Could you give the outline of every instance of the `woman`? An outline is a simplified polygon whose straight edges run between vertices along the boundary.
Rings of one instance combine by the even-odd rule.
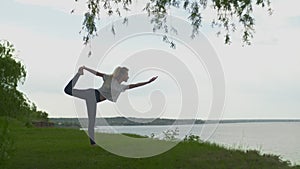
[[[98,72],[94,70],[84,66],[79,68],[77,74],[73,78],[67,85],[64,90],[66,94],[79,98],[84,99],[86,102],[89,123],[88,124],[88,133],[90,140],[91,145],[95,145],[94,136],[94,128],[96,116],[96,104],[103,101],[108,100],[114,102],[116,102],[121,92],[123,92],[126,90],[142,86],[150,83],[157,79],[157,76],[152,78],[148,81],[134,84],[125,85],[120,83],[127,82],[128,78],[128,68],[124,67],[117,67],[114,71],[112,75],[108,75],[103,73]],[[83,75],[83,70],[86,70],[97,76],[102,77],[104,82],[100,89],[73,89],[80,76]]]

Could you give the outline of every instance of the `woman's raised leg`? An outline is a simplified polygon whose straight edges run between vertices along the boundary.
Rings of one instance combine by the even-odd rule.
[[[76,84],[81,74],[77,73],[76,74],[70,81],[66,86],[64,89],[64,92],[69,95],[72,96],[83,99],[87,99],[91,97],[95,98],[95,93],[89,92],[91,91],[88,91],[92,89],[74,89],[74,87]]]

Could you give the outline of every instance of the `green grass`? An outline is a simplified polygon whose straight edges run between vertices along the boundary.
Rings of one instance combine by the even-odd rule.
[[[54,128],[26,128],[14,121],[10,123],[10,134],[14,141],[14,148],[12,156],[7,163],[6,168],[11,169],[94,169],[182,169],[216,169],[220,168],[227,169],[271,169],[282,169],[289,168],[300,169],[300,166],[289,166],[289,163],[281,161],[277,156],[269,155],[262,156],[256,151],[251,151],[245,152],[237,150],[229,150],[213,144],[193,142],[182,142],[170,150],[162,154],[148,158],[128,158],[115,155],[107,151],[100,147],[90,147],[88,138],[85,132],[74,129]],[[113,135],[101,135],[109,138],[118,139],[118,135]],[[139,138],[139,136],[129,134],[130,137]]]

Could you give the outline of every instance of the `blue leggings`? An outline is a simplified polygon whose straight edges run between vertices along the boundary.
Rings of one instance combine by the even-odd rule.
[[[105,98],[101,95],[99,91],[95,89],[74,89],[74,87],[80,76],[81,75],[77,73],[73,78],[67,85],[64,89],[64,92],[69,95],[72,96],[79,98],[84,99],[86,102],[88,117],[88,134],[90,139],[90,143],[93,144],[95,144],[94,140],[94,130],[96,115],[97,102],[100,102],[105,100]]]

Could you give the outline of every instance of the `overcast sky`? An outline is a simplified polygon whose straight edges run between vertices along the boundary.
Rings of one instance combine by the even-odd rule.
[[[226,99],[223,119],[238,119],[242,118],[249,119],[271,118],[300,119],[300,54],[299,50],[300,28],[300,0],[272,0],[273,15],[269,16],[266,10],[255,10],[256,32],[251,46],[243,47],[238,33],[233,36],[232,45],[224,45],[224,38],[215,36],[217,31],[204,24],[202,32],[208,39],[214,48],[221,62],[224,71],[226,84]],[[79,33],[83,18],[84,6],[83,2],[76,3],[72,0],[2,0],[0,7],[0,38],[12,42],[17,50],[17,56],[26,67],[27,75],[24,85],[19,87],[37,106],[41,110],[48,112],[50,117],[77,117],[76,110],[72,98],[63,94],[63,88],[73,75],[83,48],[82,37]],[[153,85],[137,91],[133,91],[131,97],[133,106],[142,112],[150,108],[149,101],[149,93],[156,88],[168,82],[161,80],[168,77],[162,74],[160,79]],[[199,74],[195,73],[199,78],[203,77],[203,88],[199,89],[204,94],[200,96],[200,113],[197,118],[206,118],[205,112],[209,109],[211,94],[208,79],[204,69],[200,68]],[[172,91],[165,93],[165,97],[173,98],[165,115],[154,114],[161,117],[176,118],[174,111],[178,102],[175,98],[180,95],[171,95]],[[98,116],[116,116],[121,114],[111,111],[113,103],[105,102],[98,105]],[[116,60],[103,67],[103,72],[111,73],[116,65],[120,64]],[[125,114],[125,116],[150,117],[152,115],[135,114]],[[133,80],[140,81],[152,75],[147,74]],[[139,13],[141,2],[132,10]],[[172,87],[161,87],[161,90],[172,90]],[[103,19],[103,25],[109,24],[110,20]],[[174,15],[183,16],[180,12],[173,12]],[[75,14],[69,13],[75,7]],[[190,117],[188,111],[184,117]],[[212,17],[207,14],[206,19]],[[97,84],[101,85],[101,78]],[[132,44],[137,43],[133,39]]]

